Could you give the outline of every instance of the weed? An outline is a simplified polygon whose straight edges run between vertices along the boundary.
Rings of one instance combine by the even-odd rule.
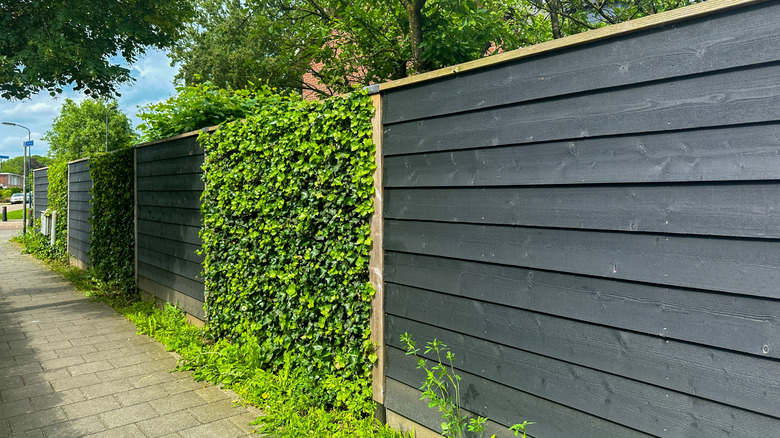
[[[408,333],[404,333],[401,337],[401,341],[406,347],[406,354],[414,356],[418,361],[417,368],[425,371],[426,377],[421,387],[423,394],[421,399],[429,399],[429,407],[434,407],[438,409],[444,421],[441,423],[442,435],[448,437],[463,438],[467,431],[482,437],[485,433],[488,418],[479,416],[470,419],[461,408],[460,387],[461,377],[456,373],[454,368],[455,356],[444,343],[436,339],[427,343],[423,354],[436,356],[432,366],[428,361],[418,355],[420,349],[416,347],[416,343]],[[526,437],[526,427],[533,422],[523,421],[525,422],[512,425],[509,429],[516,436]]]

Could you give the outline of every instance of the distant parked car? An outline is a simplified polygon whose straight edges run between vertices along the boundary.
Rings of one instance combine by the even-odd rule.
[[[24,198],[24,197],[23,193],[16,193],[11,196],[10,201],[11,204],[22,203]],[[29,204],[31,201],[30,193],[27,193],[27,203]]]

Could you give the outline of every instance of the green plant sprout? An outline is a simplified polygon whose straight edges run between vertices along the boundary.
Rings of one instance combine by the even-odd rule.
[[[436,339],[427,343],[423,354],[434,354],[436,359],[431,367],[428,361],[417,354],[421,350],[416,347],[416,343],[408,333],[404,333],[401,337],[401,341],[406,347],[406,355],[413,355],[418,361],[417,368],[425,371],[426,375],[425,380],[420,388],[424,392],[420,400],[429,399],[429,407],[438,409],[444,420],[441,424],[442,436],[453,438],[464,438],[466,431],[483,438],[487,425],[488,417],[469,418],[461,408],[460,389],[461,377],[456,373],[454,368],[455,356],[444,343]],[[523,421],[525,422],[512,425],[509,429],[516,436],[526,438],[526,427],[534,422]]]

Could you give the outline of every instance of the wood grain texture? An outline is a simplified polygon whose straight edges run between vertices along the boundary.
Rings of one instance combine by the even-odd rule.
[[[384,198],[382,183],[383,178],[382,135],[382,97],[377,94],[371,97],[374,110],[374,114],[372,118],[372,139],[375,145],[374,159],[376,166],[373,176],[374,183],[373,212],[370,222],[372,245],[369,257],[369,280],[375,292],[371,302],[371,311],[369,324],[370,332],[370,341],[376,346],[375,353],[378,359],[372,366],[372,396],[374,401],[380,404],[384,403],[385,384],[384,365],[384,296],[383,292],[384,282],[383,278],[384,264],[383,237],[384,233],[383,224]]]
[[[386,220],[385,250],[390,250],[531,268],[675,286],[704,289],[778,299],[780,294],[776,286],[780,267],[780,252],[775,241],[608,232],[442,223]]]
[[[385,92],[383,123],[387,124],[509,104],[516,104],[533,100],[689,75],[772,62],[780,60],[780,51],[773,49],[780,45],[780,5],[771,1],[754,6],[742,8],[736,13],[721,13],[663,28],[653,28],[633,35],[629,38],[616,38],[499,64],[492,68],[466,72]]]
[[[156,267],[139,260],[139,278],[146,278],[191,297],[201,302],[204,301],[205,286],[195,279],[185,277]]]
[[[780,238],[780,197],[775,196],[780,190],[780,184],[774,182],[764,183],[649,185],[618,185],[496,188],[386,189],[385,217],[395,219],[515,225],[580,229],[651,232],[765,238]]]
[[[689,6],[651,15],[555,40],[515,50],[497,54],[492,56],[418,75],[381,84],[379,89],[383,93],[393,89],[473,70],[481,69],[511,61],[550,53],[584,44],[591,44],[601,40],[614,38],[661,26],[669,26],[677,23],[715,14],[750,5],[763,2],[768,0],[711,0],[704,3]]]
[[[153,237],[159,237],[183,242],[195,245],[201,245],[201,240],[199,234],[200,228],[182,225],[154,222],[138,219],[139,229],[138,234],[141,234]]]
[[[399,346],[398,339],[406,330],[419,342],[431,341],[439,328],[453,333],[439,339],[448,344],[456,342],[459,333],[493,343],[493,351],[502,351],[507,347],[629,379],[646,384],[768,415],[777,418],[777,404],[780,394],[777,375],[770,371],[777,368],[777,360],[741,354],[703,346],[586,323],[418,289],[399,287],[388,284],[386,290],[387,326],[387,344]],[[474,357],[464,358],[483,371],[490,367],[506,368],[510,366],[499,359],[495,361]],[[556,380],[561,377],[545,373],[543,368],[537,368],[536,381]],[[587,396],[572,390],[572,400]],[[388,376],[397,375],[392,366],[388,365]],[[432,327],[421,327],[408,321],[425,324]],[[643,390],[634,395],[641,400]]]
[[[137,152],[137,159],[138,163],[144,163],[167,159],[192,156],[203,155],[204,153],[203,149],[197,141],[197,136],[191,136],[152,145],[154,146],[136,148]]]
[[[138,189],[138,204],[142,206],[153,206],[167,208],[188,208],[200,210],[202,191],[180,191],[168,189],[149,192]]]
[[[202,155],[189,156],[155,161],[143,163],[138,163],[137,177],[143,177],[169,175],[196,174],[202,173],[202,167],[204,159]],[[199,178],[198,175],[193,178]]]
[[[160,208],[152,206],[137,205],[138,218],[154,222],[168,223],[200,228],[202,224],[202,216],[199,210],[195,210],[191,208]]]
[[[492,420],[506,426],[525,420],[536,422],[528,428],[532,436],[558,438],[580,437],[585,438],[619,437],[634,438],[646,438],[651,436],[560,405],[530,394],[522,392],[460,370],[462,400],[465,408],[478,414],[488,412]],[[399,383],[413,388],[418,387],[425,377],[416,368],[417,362],[396,348],[388,346],[388,384],[387,407],[404,415],[408,415],[425,426],[435,429],[442,422],[440,414],[433,408],[429,408],[426,401],[420,401],[419,391],[400,390],[394,383]],[[505,429],[498,436],[506,437],[511,435]]]
[[[534,144],[384,157],[384,183],[386,187],[482,186],[583,184],[662,182],[717,181],[742,181],[780,179],[780,124],[773,122],[768,124],[706,129],[542,143]]]
[[[138,254],[139,261],[155,266],[160,269],[203,283],[204,281],[201,275],[202,265],[191,261],[168,254],[142,247],[139,247]]]
[[[653,132],[776,121],[780,118],[780,84],[776,79],[780,73],[780,65],[768,64],[760,67],[730,70],[711,74],[618,88],[592,93],[531,102],[523,105],[511,106],[385,126],[383,144],[385,156],[412,153],[565,140],[646,132]]]
[[[780,348],[770,348],[766,354],[762,346],[780,346],[780,321],[772,315],[780,314],[780,301],[752,298],[691,289],[666,287],[591,277],[442,258],[387,252],[385,279],[397,288],[413,287],[525,310],[652,335],[766,357],[780,358]]]
[[[141,234],[137,241],[138,247],[169,255],[177,258],[198,264],[202,264],[203,260],[203,256],[197,253],[201,250],[201,246],[175,240],[158,237],[153,237]]]
[[[432,334],[443,340],[462,356],[466,364],[456,364],[463,379],[461,390],[466,395],[466,408],[470,410],[475,406],[489,406],[493,412],[500,410],[488,391],[470,390],[469,381],[485,380],[484,386],[493,387],[492,393],[532,393],[552,402],[566,402],[568,407],[654,436],[685,436],[693,428],[704,437],[717,436],[725,430],[732,436],[759,438],[771,435],[777,426],[777,419],[715,403],[695,397],[574,365],[483,342],[473,338],[454,335],[442,330],[433,330]],[[416,360],[397,348],[388,349],[388,363],[395,364],[389,376],[407,383],[421,382],[425,377],[425,372],[416,369]],[[617,431],[605,433],[599,436],[625,436]],[[518,403],[522,396],[509,396]]]

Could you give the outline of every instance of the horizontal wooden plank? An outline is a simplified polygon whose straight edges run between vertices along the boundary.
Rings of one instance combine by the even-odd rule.
[[[138,248],[138,261],[146,263],[155,266],[163,270],[203,283],[205,279],[201,276],[202,266],[200,263],[196,263],[174,256],[145,248]]]
[[[87,256],[91,247],[89,242],[84,240],[84,236],[80,234],[75,234],[69,237],[68,252],[74,255],[80,260],[88,262],[88,258]],[[77,255],[76,251],[81,251]]]
[[[561,95],[695,74],[780,60],[780,52],[775,49],[780,43],[780,6],[772,1],[762,4],[678,24],[672,27],[651,29],[619,39],[612,39],[567,50],[506,63],[477,71],[469,72],[383,93],[383,123],[387,124],[436,116],[456,112],[515,103]]]
[[[189,156],[155,161],[137,164],[137,177],[144,177],[166,175],[199,174],[202,173],[202,167],[204,159],[202,155]]]
[[[201,228],[181,225],[163,223],[144,220],[138,220],[137,233],[155,237],[159,237],[188,243],[196,245],[201,245],[201,240],[199,234]]]
[[[780,358],[780,348],[770,348],[766,354],[762,346],[780,346],[780,322],[773,315],[780,313],[780,301],[761,299],[680,288],[659,287],[653,285],[472,262],[452,259],[388,252],[385,259],[385,280],[395,284],[445,293],[511,307],[653,335],[767,357]]]
[[[90,263],[88,251],[88,248],[85,250],[73,245],[68,245],[68,254],[73,258],[87,265],[91,264]]]
[[[142,277],[158,283],[162,285],[182,293],[199,301],[203,302],[204,298],[205,286],[201,283],[193,279],[182,276],[139,261],[138,264],[138,278]]]
[[[780,123],[772,123],[731,128],[718,128],[642,135],[599,138],[535,144],[384,157],[384,183],[386,187],[543,185],[570,184],[712,181],[740,181],[780,179],[780,139],[777,135]]]
[[[429,332],[452,348],[458,360],[456,366],[464,380],[461,385],[462,393],[471,395],[465,403],[466,408],[496,404],[490,400],[494,391],[470,390],[469,380],[488,379],[490,387],[504,386],[507,393],[523,391],[615,423],[655,436],[689,436],[693,432],[702,436],[717,436],[725,430],[744,437],[763,437],[777,427],[777,419],[709,401],[591,369],[496,345],[473,338],[431,328]],[[409,383],[425,381],[425,372],[416,368],[417,361],[397,348],[387,348],[388,376]],[[596,436],[625,436],[621,433],[603,433]],[[425,330],[419,324],[409,328]],[[731,432],[738,428],[741,432]]]
[[[764,183],[645,185],[619,185],[498,188],[385,189],[385,217],[395,219],[480,223],[585,229],[770,238],[780,238],[780,183]]]
[[[199,155],[203,155],[203,149],[197,141],[197,137],[194,136],[185,138],[178,138],[170,141],[158,143],[150,146],[142,147],[136,149],[136,160],[140,163],[150,162],[173,158]]]
[[[203,191],[205,186],[203,181],[199,174],[189,176],[179,175],[167,175],[148,177],[139,177],[137,180],[137,190],[142,191],[161,191],[170,190],[181,191],[183,190],[188,191],[192,190]]]
[[[529,436],[557,438],[579,437],[586,438],[618,437],[645,438],[650,436],[625,427],[572,409],[536,396],[518,391],[460,370],[462,405],[466,410],[489,416],[493,420],[506,426],[523,421],[534,421],[534,425],[528,427]],[[409,392],[408,387],[418,388],[426,376],[416,369],[416,360],[393,347],[387,347],[388,372],[386,398],[387,408],[409,417],[425,426],[437,431],[441,430],[442,417],[436,408],[428,406],[428,400],[420,400],[422,394],[418,391]],[[512,435],[505,429],[496,436],[508,437]],[[406,388],[399,387],[402,383]]]
[[[138,237],[138,247],[169,255],[198,264],[203,264],[203,256],[197,253],[201,250],[201,246],[191,244],[179,241],[172,240],[159,237],[151,237],[141,233]]]
[[[92,194],[87,191],[72,191],[68,193],[70,203],[79,201],[86,202],[90,202],[92,198]]]
[[[139,290],[150,294],[166,302],[174,303],[185,312],[201,320],[205,320],[205,312],[203,302],[156,282],[144,277],[138,277],[138,286]]]
[[[84,220],[79,220],[74,218],[70,218],[68,224],[69,230],[76,230],[81,231],[88,234],[91,230],[91,225],[88,221]]]
[[[780,298],[780,290],[776,288],[780,266],[780,253],[777,249],[778,242],[769,240],[751,240],[629,233],[533,228],[386,220],[384,246],[386,250],[406,252],[476,261],[660,284],[743,294],[761,297]]]
[[[461,385],[467,403],[471,407],[474,398],[489,393],[492,398],[479,406],[482,410],[489,409],[490,420],[487,426],[486,437],[494,434],[499,437],[513,436],[507,430],[506,426],[494,422],[499,419],[506,424],[511,424],[524,421],[535,421],[534,425],[528,427],[529,437],[605,437],[610,436],[632,438],[646,438],[648,435],[622,427],[529,394],[522,393],[464,373],[465,380]],[[428,406],[428,400],[422,400],[414,368],[417,364],[412,364],[413,371],[402,376],[402,381],[388,377],[386,383],[386,408],[408,418],[437,432],[441,431],[442,416],[437,409]],[[400,365],[407,366],[406,360],[402,359]],[[563,417],[568,421],[560,421]]]
[[[76,170],[70,169],[68,176],[68,182],[71,183],[86,182],[90,182],[91,178],[90,174],[88,170]]]
[[[523,144],[636,133],[661,132],[696,128],[726,126],[780,120],[780,84],[775,80],[780,73],[780,65],[771,64],[758,67],[727,71],[705,76],[696,76],[593,93],[531,102],[525,104],[384,126],[383,151],[385,155],[393,155],[516,144]]]
[[[386,291],[386,341],[396,346],[404,327],[394,328],[398,317],[426,324],[492,342],[499,348],[505,346],[612,374],[683,393],[731,405],[777,417],[777,404],[780,399],[780,376],[773,372],[778,366],[778,360],[730,352],[714,348],[616,329],[429,291],[387,284]],[[427,334],[411,332],[419,343],[431,340]],[[488,366],[491,361],[485,360],[482,366]]]
[[[200,210],[150,206],[139,205],[137,208],[137,215],[139,220],[147,220],[155,222],[169,223],[194,227],[201,228],[202,224],[202,215]]]
[[[201,205],[201,199],[202,191],[142,191],[138,190],[136,194],[138,205],[147,206],[169,207],[180,208],[189,208],[199,210]]]
[[[68,189],[70,193],[83,192],[89,192],[92,188],[93,184],[91,180],[87,181],[83,181],[79,182],[73,181],[69,182]]]

